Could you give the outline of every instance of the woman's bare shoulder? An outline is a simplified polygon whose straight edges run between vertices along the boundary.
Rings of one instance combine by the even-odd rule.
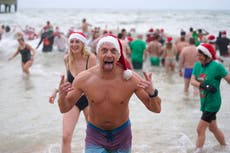
[[[83,86],[87,84],[87,82],[90,82],[88,81],[94,79],[97,75],[96,69],[93,67],[92,67],[88,69],[79,73],[75,78],[73,84],[73,86],[77,86],[79,88],[83,87],[82,86],[83,84]]]
[[[78,79],[84,80],[88,79],[93,76],[96,75],[97,70],[97,66],[92,66],[94,67],[91,67],[88,69],[79,73],[77,76]]]
[[[93,53],[89,53],[89,57],[90,61],[92,61],[96,62],[97,59],[95,54]]]

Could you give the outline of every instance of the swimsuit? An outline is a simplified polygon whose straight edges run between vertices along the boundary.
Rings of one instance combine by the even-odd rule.
[[[161,58],[152,56],[148,59],[150,59],[150,62],[152,66],[159,66],[160,64],[160,59]]]
[[[26,48],[28,47],[26,45],[25,48],[21,49],[19,49],[19,51],[22,57],[22,61],[24,64],[31,59],[31,54],[30,49]]]
[[[192,74],[192,72],[193,68],[185,68],[184,71],[184,78],[189,79],[191,78]]]
[[[174,57],[167,57],[165,58],[165,62],[167,62],[169,64],[174,64],[176,60],[175,59]]]
[[[75,107],[78,107],[80,111],[87,107],[88,105],[88,101],[85,95],[83,95],[83,97],[82,95],[78,101],[77,101],[75,105],[77,106]],[[71,73],[69,69],[67,72],[67,78],[68,82],[72,83],[74,79],[73,75]],[[88,65],[89,55],[87,58],[86,65],[86,69],[88,69]]]
[[[86,132],[86,136],[85,143],[86,141],[85,153],[131,153],[131,146],[132,138],[131,129],[131,125],[130,120],[128,120],[122,125],[112,130],[104,130],[97,127],[89,122],[88,123]]]

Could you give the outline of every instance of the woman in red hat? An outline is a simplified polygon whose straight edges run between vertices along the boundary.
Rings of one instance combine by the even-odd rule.
[[[196,87],[200,89],[200,110],[202,111],[202,115],[197,127],[197,132],[196,149],[195,153],[198,153],[202,151],[202,148],[205,142],[205,134],[207,127],[212,132],[217,140],[220,144],[221,145],[226,145],[226,141],[225,140],[224,135],[217,125],[217,119],[216,115],[219,110],[220,110],[221,104],[220,83],[222,78],[224,78],[230,85],[230,75],[227,71],[223,65],[215,61],[216,57],[216,53],[215,50],[211,44],[202,44],[197,47],[198,51],[198,59],[199,61],[195,63],[191,80],[191,84]]]
[[[70,35],[68,42],[69,48],[68,53],[64,58],[67,74],[67,78],[66,82],[68,82],[72,83],[74,80],[75,76],[76,76],[81,72],[90,68],[95,65],[96,65],[96,57],[94,54],[90,53],[86,50],[86,41],[87,41],[86,37],[83,33],[79,32],[75,32]],[[63,125],[62,146],[62,153],[71,153],[71,142],[74,130],[75,127],[78,121],[80,114],[81,111],[83,111],[85,116],[86,120],[88,120],[88,101],[86,97],[87,96],[82,95],[78,101],[76,101],[75,106],[67,112],[63,114]],[[50,96],[49,103],[53,103],[57,93],[60,90],[56,89],[55,89],[54,93]]]

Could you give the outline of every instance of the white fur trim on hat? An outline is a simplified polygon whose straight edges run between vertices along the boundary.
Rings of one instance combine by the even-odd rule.
[[[202,45],[200,45],[196,48],[204,53],[203,54],[207,55],[208,57],[212,58],[212,56],[208,49],[201,44]]]
[[[132,71],[129,69],[125,70],[123,73],[123,77],[125,80],[129,80],[132,76]]]
[[[69,36],[68,42],[70,43],[71,40],[75,38],[76,39],[80,40],[81,41],[85,44],[87,41],[86,37],[82,34],[77,32],[73,33]]]
[[[214,40],[207,40],[211,43],[215,43],[216,41],[216,39],[212,39]]]
[[[208,37],[208,41],[212,43],[215,43],[216,41],[216,39],[214,35],[211,35]]]
[[[114,38],[116,37],[108,36],[104,36],[106,37],[102,37],[97,44],[96,52],[98,53],[99,50],[102,44],[107,43],[113,44],[114,46],[117,50],[120,56],[121,54],[120,46],[118,40],[119,39]]]

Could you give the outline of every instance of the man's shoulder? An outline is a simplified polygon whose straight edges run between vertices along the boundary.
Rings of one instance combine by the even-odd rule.
[[[181,50],[185,52],[190,52],[192,50],[196,50],[196,47],[194,46],[188,45],[190,46],[186,46]]]

